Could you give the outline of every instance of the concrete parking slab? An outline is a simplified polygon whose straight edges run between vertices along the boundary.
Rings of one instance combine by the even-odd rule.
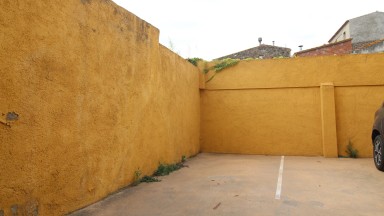
[[[143,183],[138,186],[125,189],[99,202],[71,214],[71,216],[100,215],[131,215],[135,216],[148,215],[232,215],[334,215],[384,215],[384,195],[381,189],[384,183],[384,173],[376,170],[371,159],[326,158],[318,157],[288,157],[249,155],[213,154],[202,153],[186,162],[187,167],[163,177],[161,182],[149,183]],[[279,173],[281,173],[281,181],[280,200],[275,196],[278,188]],[[284,168],[280,171],[282,161],[284,161]]]

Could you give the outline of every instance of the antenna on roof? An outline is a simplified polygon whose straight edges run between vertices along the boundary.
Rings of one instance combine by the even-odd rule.
[[[262,37],[260,37],[258,38],[259,44],[260,45],[261,45],[262,39]]]

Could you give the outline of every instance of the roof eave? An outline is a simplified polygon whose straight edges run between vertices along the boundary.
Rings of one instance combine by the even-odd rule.
[[[328,42],[329,44],[332,40],[332,38],[333,40],[335,36],[340,32],[342,28],[346,26],[349,22],[349,20],[345,21],[344,23],[337,31],[329,40]]]

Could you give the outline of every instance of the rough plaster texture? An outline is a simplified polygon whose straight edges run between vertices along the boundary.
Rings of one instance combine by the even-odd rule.
[[[210,81],[206,83],[201,95],[201,148],[203,152],[221,152],[284,155],[324,155],[322,141],[327,148],[337,149],[339,155],[346,155],[345,148],[350,138],[360,157],[372,157],[371,131],[374,113],[384,99],[384,75],[382,71],[384,54],[370,54],[368,55],[351,55],[314,57],[287,59],[244,61],[220,72]],[[336,135],[331,130],[323,140],[322,133],[322,126],[335,121],[328,119],[326,122],[321,114],[320,84],[329,82],[333,82],[335,88],[334,93],[336,124]],[[333,146],[326,140],[337,140],[337,146]],[[329,100],[326,93],[324,100]],[[213,75],[207,74],[206,79]]]
[[[384,85],[384,74],[381,72],[384,64],[383,60],[384,54],[365,54],[363,55],[322,56],[320,57],[296,58],[286,59],[276,59],[244,61],[232,67],[226,69],[220,72],[210,81],[205,84],[205,89],[217,90],[220,89],[247,89],[301,87],[319,87],[321,83],[329,82],[333,82],[335,86]],[[211,74],[206,74],[206,80],[210,78]]]
[[[301,89],[303,88],[294,88],[290,89],[264,89],[242,90],[230,90],[218,91],[210,90],[202,92],[202,137],[201,150],[205,152],[232,153],[274,155],[322,155],[320,108],[319,91],[315,88]]]
[[[203,151],[230,153],[289,155],[322,155],[322,123],[319,85],[324,82],[333,82],[335,86],[335,105],[338,148],[339,154],[344,154],[346,143],[350,138],[363,157],[369,157],[371,153],[370,131],[373,114],[384,98],[383,54],[241,62],[232,68],[221,71],[212,81],[205,83],[206,77],[199,75],[196,68],[158,43],[159,30],[107,0],[33,1],[0,1],[0,71],[1,75],[0,84],[0,215],[62,215],[96,201],[132,182],[135,170],[140,169],[144,175],[151,174],[160,162],[172,163],[180,160],[182,155],[189,156],[199,152],[200,144]]]
[[[360,155],[368,157],[372,155],[372,149],[370,143],[371,131],[373,122],[374,114],[380,106],[380,102],[384,102],[384,85],[380,86],[362,86],[340,87],[335,88],[336,115],[337,127],[338,150],[341,155],[345,154],[346,146],[350,140],[353,145],[357,147]]]
[[[337,144],[337,139],[335,109],[334,87],[333,83],[322,83],[320,87],[321,107],[322,134],[323,156],[328,157],[338,157]]]
[[[0,211],[5,215],[18,214],[61,215],[85,206],[132,182],[135,170],[140,169],[144,174],[151,174],[160,162],[174,163],[180,160],[182,155],[189,156],[199,153],[199,79],[198,70],[186,61],[160,45],[158,41],[159,30],[108,0],[32,1],[6,1],[0,1],[0,76]],[[19,115],[17,119],[6,118],[8,112]]]
[[[350,25],[350,36],[354,40],[351,42],[356,43],[366,41],[376,40],[384,38],[384,12],[375,12],[352,19],[349,21]]]

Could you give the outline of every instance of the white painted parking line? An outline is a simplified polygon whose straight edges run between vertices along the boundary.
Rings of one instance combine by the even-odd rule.
[[[277,185],[275,197],[275,199],[280,199],[282,186],[282,178],[284,163],[284,156],[282,156],[281,159],[279,171]]]

